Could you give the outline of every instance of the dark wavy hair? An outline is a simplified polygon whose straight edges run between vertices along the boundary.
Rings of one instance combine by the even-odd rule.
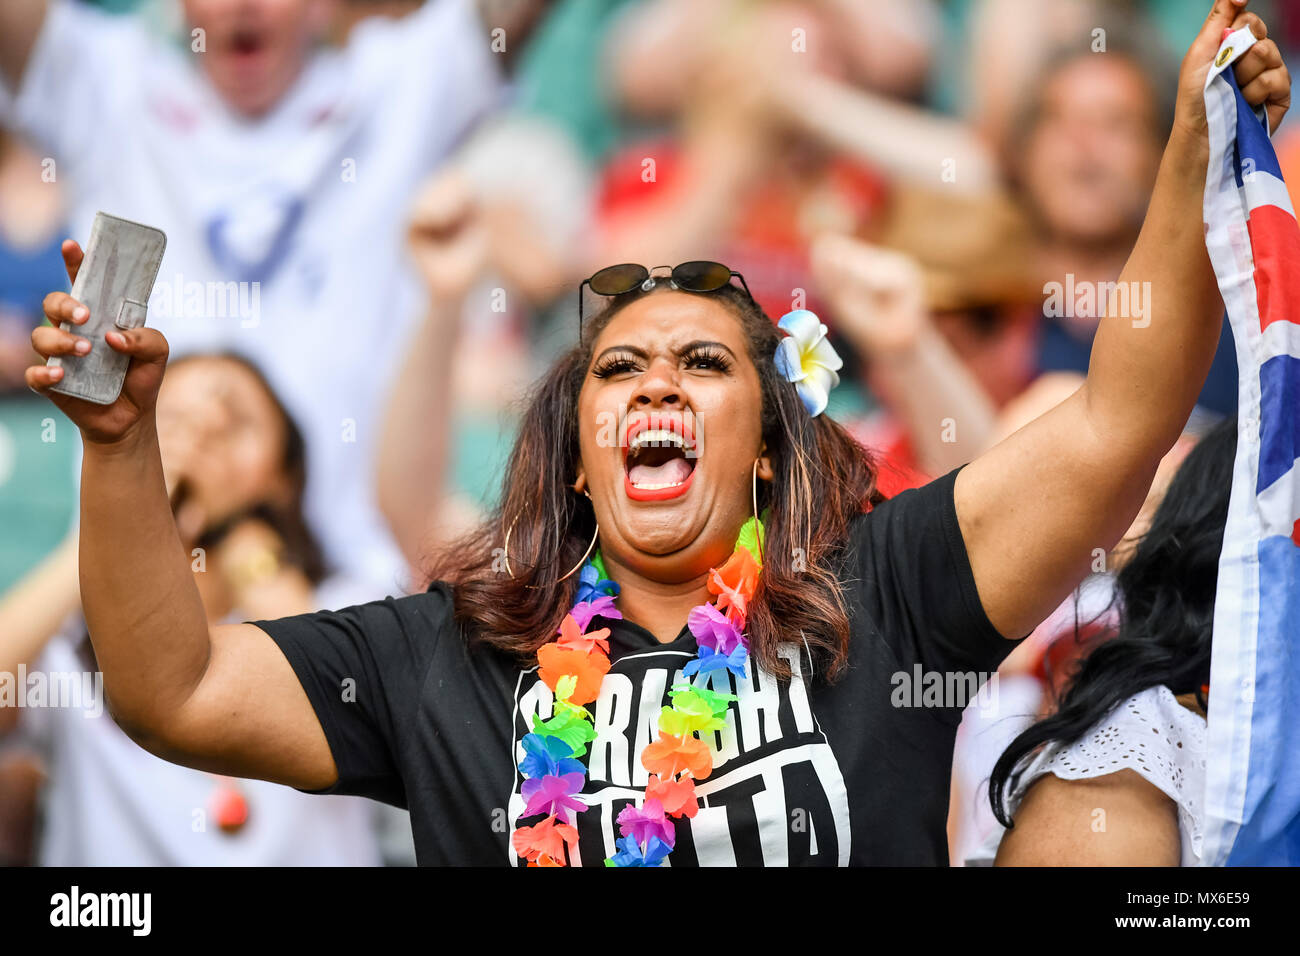
[[[457,618],[464,624],[467,637],[530,661],[552,637],[573,602],[578,576],[557,580],[580,561],[596,529],[592,502],[572,490],[579,461],[578,399],[599,333],[620,311],[651,292],[636,291],[615,298],[587,322],[580,342],[561,355],[530,395],[506,469],[499,505],[478,528],[438,551],[426,565],[426,579],[450,584]],[[775,472],[772,482],[760,483],[759,508],[771,508],[765,527],[764,566],[747,621],[752,655],[766,672],[788,678],[789,666],[775,653],[779,640],[801,631],[821,670],[834,678],[846,662],[850,626],[836,565],[843,552],[849,521],[883,499],[877,489],[875,465],[868,451],[827,415],[810,418],[793,385],[778,374],[772,358],[782,334],[754,300],[735,285],[704,294],[725,306],[742,326],[761,387],[761,428]],[[504,572],[501,556],[508,531],[511,575]]]
[[[1217,425],[1202,438],[1180,466],[1135,551],[1117,575],[1116,586],[1120,615],[1117,633],[1082,659],[1053,713],[1022,732],[1001,755],[990,776],[989,795],[994,814],[1003,826],[1013,826],[1005,801],[1016,785],[1023,762],[1048,743],[1071,745],[1122,702],[1144,690],[1164,684],[1176,695],[1194,694],[1204,710],[1203,686],[1209,681],[1212,630],[1218,567],[1227,514],[1236,446],[1236,421],[1229,419]]]

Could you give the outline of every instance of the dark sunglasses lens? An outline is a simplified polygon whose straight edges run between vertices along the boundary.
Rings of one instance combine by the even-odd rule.
[[[593,292],[602,295],[620,295],[634,289],[648,278],[650,272],[645,266],[636,264],[620,264],[601,269],[590,278],[589,284]]]
[[[688,291],[707,292],[718,290],[729,283],[732,272],[729,267],[720,263],[708,261],[693,261],[679,265],[673,269],[673,278],[679,287]]]

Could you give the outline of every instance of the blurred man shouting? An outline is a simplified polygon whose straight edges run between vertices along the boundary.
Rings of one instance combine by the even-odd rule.
[[[401,19],[368,18],[352,30],[344,47],[321,42],[339,10],[334,0],[185,0],[185,34],[179,38],[155,32],[141,18],[106,15],[70,0],[6,0],[0,7],[0,74],[5,82],[4,123],[33,142],[45,158],[46,174],[67,185],[71,198],[70,233],[84,242],[97,209],[159,227],[168,233],[168,247],[150,305],[149,323],[166,334],[174,354],[230,349],[256,360],[305,429],[311,470],[306,510],[334,564],[392,587],[402,565],[372,502],[373,447],[388,371],[423,300],[403,253],[407,206],[417,185],[502,95],[505,57],[514,53],[544,3],[494,3],[490,0],[432,0]],[[366,350],[356,347],[363,331],[379,327],[383,336],[366,335]]]

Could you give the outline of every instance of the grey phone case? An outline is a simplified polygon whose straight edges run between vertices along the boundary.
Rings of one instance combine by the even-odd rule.
[[[47,367],[63,367],[65,376],[49,390],[102,405],[112,404],[120,395],[130,357],[112,349],[104,339],[107,331],[132,329],[145,325],[147,306],[166,245],[166,235],[160,230],[99,212],[95,217],[85,255],[70,294],[90,311],[88,321],[81,326],[63,325],[91,342],[91,351],[84,356],[58,356],[47,359]]]

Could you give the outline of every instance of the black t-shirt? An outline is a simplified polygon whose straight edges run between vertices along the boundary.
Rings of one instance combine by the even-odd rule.
[[[730,705],[726,730],[702,735],[714,753],[714,770],[696,786],[702,806],[694,820],[680,820],[669,865],[945,865],[951,753],[965,693],[970,694],[1015,645],[999,636],[981,608],[952,500],[955,471],[919,489],[906,491],[853,521],[842,573],[852,632],[848,671],[830,685],[815,671],[798,632],[781,649],[797,677],[780,682],[750,664],[748,680],[715,674],[711,687],[740,697]],[[426,593],[257,624],[275,640],[295,670],[322,724],[340,776],[331,793],[359,794],[409,808],[420,864],[521,865],[508,840],[522,806],[518,766],[533,714],[549,717],[552,697],[533,667],[463,639],[447,586],[437,583]],[[577,815],[581,864],[598,865],[615,850],[617,813],[643,791],[647,775],[638,757],[655,735],[656,717],[697,646],[686,626],[672,643],[662,644],[636,623],[600,618],[591,627],[609,627],[611,667],[592,710],[597,737],[588,748],[587,810]]]

